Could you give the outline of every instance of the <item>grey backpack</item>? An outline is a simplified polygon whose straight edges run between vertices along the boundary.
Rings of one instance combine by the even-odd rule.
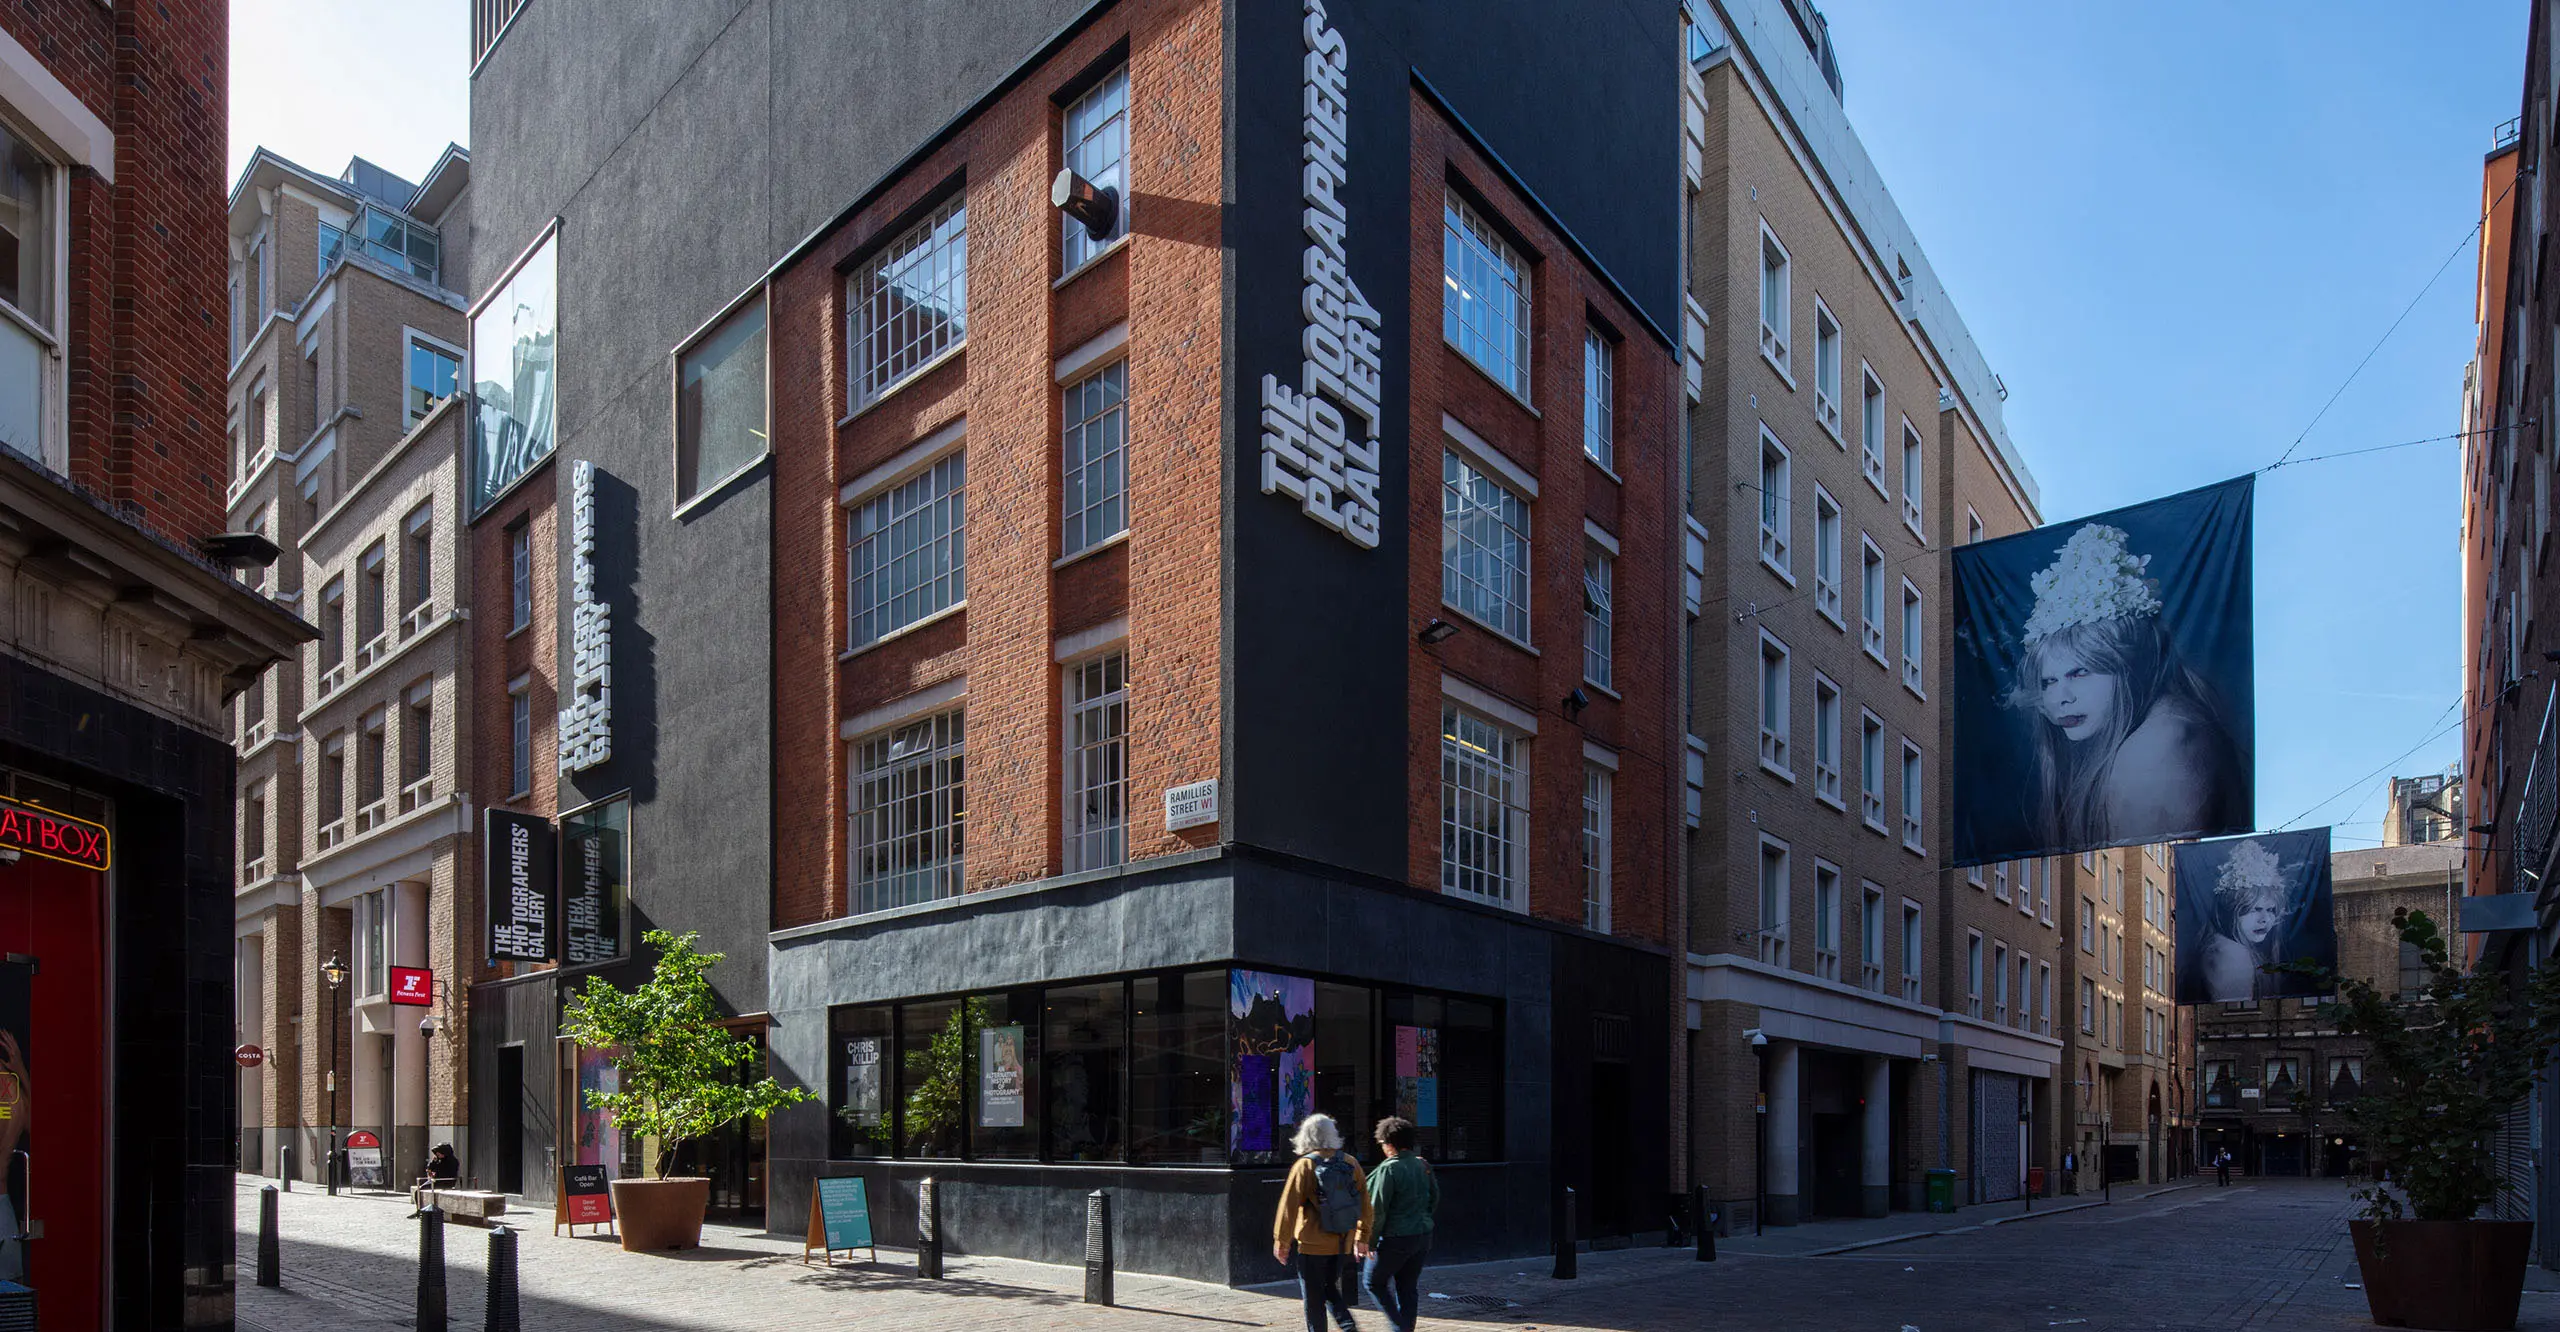
[[[1312,1171],[1317,1193],[1316,1212],[1319,1227],[1328,1234],[1349,1234],[1358,1228],[1362,1210],[1362,1195],[1355,1168],[1347,1154],[1337,1152],[1314,1159]]]

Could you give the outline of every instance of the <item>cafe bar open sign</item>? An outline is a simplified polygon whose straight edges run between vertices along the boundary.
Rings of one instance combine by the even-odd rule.
[[[109,869],[111,859],[109,833],[105,826],[14,801],[0,799],[0,847],[99,871]]]

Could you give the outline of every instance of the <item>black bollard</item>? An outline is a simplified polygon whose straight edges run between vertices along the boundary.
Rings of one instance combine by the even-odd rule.
[[[1692,1190],[1692,1215],[1696,1246],[1695,1259],[1701,1262],[1717,1262],[1715,1228],[1718,1219],[1709,1206],[1706,1185],[1700,1184]]]
[[[1553,1278],[1560,1280],[1575,1279],[1578,1275],[1577,1219],[1576,1214],[1576,1191],[1569,1186],[1562,1188],[1556,1227],[1556,1245]]]
[[[1096,1190],[1088,1195],[1085,1267],[1084,1303],[1108,1306],[1115,1305],[1114,1284],[1114,1257],[1111,1227],[1111,1207],[1109,1195],[1104,1190]]]
[[[940,1279],[943,1274],[943,1259],[939,1201],[934,1178],[928,1176],[920,1181],[918,1187],[918,1230],[917,1267],[919,1279]]]
[[[487,1271],[487,1290],[485,1332],[521,1332],[518,1291],[518,1234],[504,1224],[499,1224],[490,1232]]]
[[[290,1141],[280,1144],[281,1166],[279,1178],[284,1192],[290,1192],[292,1188],[294,1169],[294,1148]]]
[[[447,1332],[447,1312],[444,1231],[445,1216],[441,1208],[430,1202],[420,1213],[420,1261],[416,1296],[414,1325],[419,1332]]]
[[[260,1287],[277,1288],[280,1283],[280,1255],[278,1235],[278,1190],[273,1184],[260,1189],[259,1232],[257,1246],[255,1283]]]

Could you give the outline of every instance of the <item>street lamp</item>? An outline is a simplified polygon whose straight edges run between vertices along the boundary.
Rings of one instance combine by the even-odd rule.
[[[327,1191],[330,1196],[338,1195],[339,1187],[340,1139],[336,1075],[340,1014],[339,994],[348,974],[348,970],[334,951],[322,968],[322,973],[329,987],[330,1036],[327,1081],[331,1127],[331,1145],[327,1163]]]

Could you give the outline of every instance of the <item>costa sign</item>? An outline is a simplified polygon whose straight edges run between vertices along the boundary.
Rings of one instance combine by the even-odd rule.
[[[108,870],[112,861],[109,831],[102,825],[0,798],[0,847],[98,871]]]

